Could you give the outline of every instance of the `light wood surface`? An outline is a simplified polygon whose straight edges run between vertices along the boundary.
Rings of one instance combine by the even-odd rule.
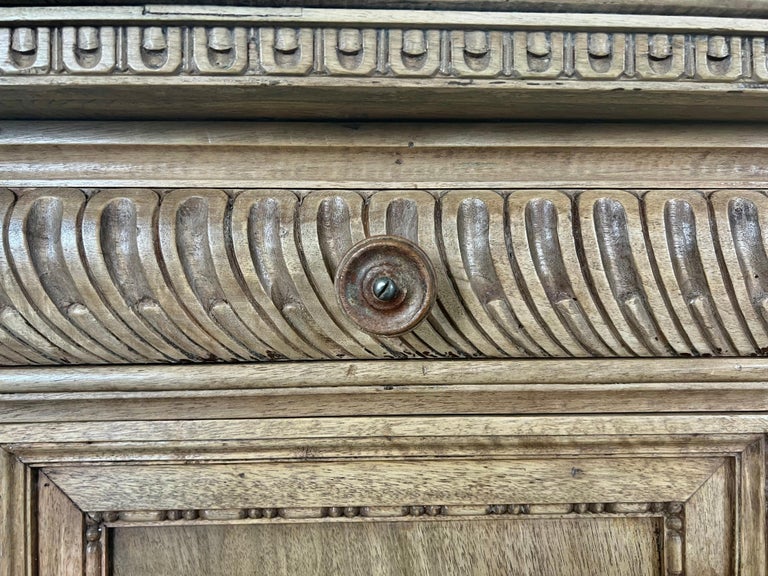
[[[339,524],[320,526],[283,526],[188,528],[118,529],[113,532],[115,576],[168,576],[181,572],[190,576],[217,575],[306,574],[355,576],[361,574],[384,576],[457,576],[462,575],[561,576],[566,566],[571,576],[606,574],[617,576],[652,576],[658,574],[658,520],[650,518],[614,519],[587,518],[571,520],[499,520],[480,522],[422,522],[412,526],[400,523],[380,523],[363,525]],[[184,543],[199,542],[200,546],[192,551]]]
[[[723,466],[701,487],[693,497],[686,502],[686,513],[693,515],[701,514],[703,521],[695,526],[688,526],[685,535],[687,544],[700,552],[686,558],[689,573],[698,574],[720,574],[728,572],[728,565],[734,562],[733,553],[728,547],[728,536],[724,539],[718,535],[727,535],[732,537],[736,528],[730,515],[730,511],[721,498],[723,493],[732,494],[735,487],[731,482],[726,465]]]
[[[314,464],[283,464],[271,466],[266,464],[209,466],[197,469],[182,465],[112,466],[106,469],[70,468],[65,466],[47,469],[46,473],[82,509],[99,510],[171,509],[197,509],[327,507],[341,504],[356,506],[397,506],[407,504],[457,505],[502,502],[512,494],[519,503],[600,502],[607,492],[620,502],[654,502],[661,491],[667,501],[685,501],[722,463],[716,459],[666,459],[638,459],[601,462],[589,459],[559,460],[555,462],[462,460],[450,463],[434,462],[385,462]]]
[[[474,28],[489,27],[501,29],[557,28],[571,30],[575,28],[602,29],[617,27],[622,31],[634,28],[644,28],[648,31],[665,30],[692,31],[702,30],[713,34],[735,32],[760,33],[765,20],[758,18],[740,18],[695,16],[619,14],[604,11],[598,15],[574,11],[564,14],[553,12],[515,12],[508,10],[503,12],[462,10],[397,10],[318,8],[306,7],[301,8],[276,6],[256,8],[246,6],[202,5],[175,6],[171,4],[156,3],[143,6],[129,5],[110,7],[72,7],[63,11],[53,7],[21,6],[0,9],[0,21],[11,24],[43,22],[48,24],[54,22],[114,25],[118,23],[137,24],[196,22],[206,23],[294,25],[318,25],[345,27],[358,23],[371,27],[407,24],[417,28],[436,25]]]
[[[531,557],[531,570],[546,570],[560,555],[577,570],[587,570],[569,542],[586,529],[611,540],[589,557],[592,566],[622,566],[617,559],[664,539],[660,555],[644,556],[647,568],[666,575],[694,574],[707,563],[711,574],[763,574],[764,503],[762,492],[765,459],[762,433],[754,436],[744,429],[750,417],[619,416],[507,418],[393,418],[291,419],[223,422],[194,420],[164,423],[116,422],[59,425],[56,431],[43,424],[1,425],[2,437],[18,441],[4,446],[25,464],[17,469],[25,480],[6,502],[10,509],[38,508],[43,544],[86,535],[82,557],[69,547],[43,557],[47,563],[59,558],[84,558],[84,573],[97,575],[112,559],[114,569],[143,570],[140,551],[155,530],[171,530],[152,539],[156,545],[171,545],[180,527],[189,539],[195,527],[194,547],[201,553],[222,533],[234,543],[254,529],[265,530],[261,543],[283,531],[336,534],[328,546],[343,546],[363,534],[406,533],[442,534],[421,537],[413,553],[432,558],[430,550],[451,544],[456,533],[490,521],[521,538],[516,545],[525,548],[536,534],[565,534]],[[60,521],[47,526],[46,519],[70,499],[78,504],[83,516],[71,515],[71,522],[88,528],[68,532]],[[212,570],[235,570],[225,555]],[[496,559],[485,546],[478,548],[479,558]],[[194,571],[198,556],[181,552]],[[21,428],[37,431],[22,445]],[[144,574],[166,574],[163,562]],[[757,416],[753,429],[764,431],[766,423]],[[370,525],[382,522],[392,524],[392,529]],[[296,546],[309,545],[307,540],[296,539]]]
[[[307,123],[113,123],[1,122],[0,127],[0,175],[6,185],[25,188],[34,186],[115,187],[193,188],[358,189],[411,189],[622,188],[631,190],[662,189],[762,188],[768,185],[763,159],[767,155],[762,125],[690,125],[469,123],[461,125],[376,123],[329,124]],[[198,169],[189,171],[191,161]]]
[[[125,447],[130,452],[130,442],[160,442],[158,448],[173,451],[172,444],[164,445],[162,441],[195,443],[209,441],[217,444],[224,450],[220,443],[228,440],[254,437],[269,440],[276,438],[298,440],[294,448],[299,450],[301,438],[334,438],[353,443],[360,437],[386,438],[390,436],[425,437],[431,441],[435,437],[452,437],[452,433],[464,436],[487,438],[495,436],[631,435],[636,431],[651,435],[678,434],[762,434],[768,424],[768,415],[750,414],[607,415],[573,416],[565,420],[560,416],[476,416],[470,417],[454,416],[414,418],[408,416],[396,417],[370,417],[233,420],[192,418],[157,421],[126,421],[50,422],[18,424],[4,424],[0,429],[0,443],[26,449],[31,454],[46,445],[50,452],[50,446],[59,442],[82,442],[127,443]],[[63,455],[68,446],[61,446]]]
[[[423,0],[280,0],[279,5],[287,7],[393,9],[450,9],[491,11],[496,10],[504,11],[513,10],[543,12],[614,13],[661,14],[728,15],[743,17],[760,17],[768,14],[768,8],[764,0],[732,0],[726,4],[710,0],[649,0],[640,4],[629,0]],[[28,6],[105,6],[126,4],[120,0],[27,0],[23,3]],[[235,4],[234,0],[167,0],[164,5],[228,5]],[[240,6],[256,6],[273,7],[278,3],[273,0],[239,0],[236,4]],[[0,0],[0,6],[14,6],[19,3],[12,0]]]
[[[768,311],[766,102],[768,3],[654,0],[635,7],[625,0],[571,1],[371,0],[288,2],[273,6],[161,6],[0,7],[0,576],[220,574],[394,574],[766,576],[766,472]],[[429,317],[406,335],[386,338],[358,328],[335,300],[334,274],[347,251],[369,236],[399,235],[419,245],[433,264],[437,300]]]
[[[517,564],[520,574],[533,574],[559,564],[583,573],[590,566],[612,566],[624,570],[621,558],[635,558],[627,573],[639,568],[670,576],[695,573],[706,566],[707,573],[763,575],[764,501],[753,488],[764,483],[764,443],[762,436],[744,435],[649,435],[658,417],[630,424],[634,430],[599,447],[596,437],[562,436],[573,428],[569,418],[557,417],[559,436],[542,441],[529,436],[516,436],[506,459],[492,456],[499,446],[498,434],[469,447],[470,459],[450,456],[450,450],[469,430],[463,430],[436,453],[410,432],[388,429],[387,441],[409,449],[409,453],[369,456],[347,445],[344,458],[322,453],[322,438],[305,437],[299,451],[266,454],[249,448],[230,463],[216,462],[214,454],[178,467],[150,464],[163,443],[133,443],[134,465],[117,465],[113,456],[99,462],[103,442],[92,442],[64,467],[57,461],[63,452],[43,446],[10,446],[23,461],[36,463],[24,472],[36,479],[40,498],[32,498],[41,518],[41,543],[87,541],[78,555],[69,544],[59,553],[42,554],[43,562],[81,559],[84,574],[97,574],[108,565],[125,573],[164,574],[175,553],[190,572],[246,569],[286,533],[295,534],[289,546],[298,546],[307,553],[284,556],[289,564],[277,566],[287,574],[303,565],[299,559],[314,554],[313,538],[325,538],[327,550],[365,545],[372,555],[397,534],[419,534],[416,541],[395,540],[418,557],[431,558],[446,546],[454,550],[479,530],[494,527],[476,549],[479,569],[495,570],[498,549],[531,550],[530,565]],[[172,546],[173,553],[150,567],[145,563],[155,546]],[[200,442],[188,446],[171,442],[173,455],[203,455]],[[221,538],[227,538],[221,555],[205,560],[200,556]],[[232,551],[242,537],[251,541],[259,535],[236,564]],[[257,438],[259,430],[247,425],[230,437]],[[23,490],[13,496],[15,506],[31,496]],[[47,517],[61,517],[62,505],[68,522],[47,523]],[[688,430],[703,430],[698,418],[692,418]],[[503,538],[509,546],[486,546],[495,538]],[[78,503],[82,516],[69,509],[69,498]],[[575,550],[584,551],[606,540],[585,558]],[[358,437],[375,432],[357,427]],[[114,430],[135,426],[112,423]],[[551,535],[545,547],[536,540]],[[338,569],[355,570],[343,562]]]
[[[37,524],[40,537],[37,544],[38,569],[41,575],[83,576],[83,553],[85,545],[85,529],[82,513],[64,493],[43,474],[38,477],[38,490],[37,501],[38,511]]]
[[[5,576],[17,576],[31,573],[31,557],[34,553],[31,532],[34,526],[27,503],[32,496],[30,487],[27,483],[28,471],[15,456],[4,449],[0,449],[0,575]]]
[[[651,369],[642,359],[580,360],[449,361],[285,363],[272,365],[148,367],[96,368],[1,369],[4,384],[0,398],[0,413],[5,424],[28,422],[45,423],[69,423],[135,419],[164,421],[173,413],[184,419],[272,418],[276,426],[284,416],[358,416],[367,414],[414,415],[483,414],[625,413],[630,405],[635,413],[670,413],[680,411],[748,413],[766,407],[765,362],[759,359],[701,359],[694,368],[686,359],[657,359]],[[14,427],[16,434],[25,428]]]
[[[687,126],[682,134],[667,139],[663,128],[471,125],[466,130],[442,126],[384,126],[324,127],[319,125],[181,126],[165,123],[159,136],[150,124],[82,124],[76,137],[57,124],[23,126],[6,122],[4,166],[12,182],[24,182],[30,173],[47,175],[41,184],[159,184],[142,178],[140,168],[176,182],[186,172],[191,147],[211,181],[196,179],[189,184],[239,186],[250,169],[282,188],[270,190],[177,189],[160,194],[146,189],[88,191],[20,188],[3,192],[9,258],[3,261],[4,364],[113,363],[341,358],[729,355],[762,354],[766,336],[763,285],[763,193],[754,190],[680,191],[669,186],[759,186],[766,178],[759,159],[766,154],[760,128]],[[390,232],[394,226],[423,246],[437,270],[438,303],[430,318],[405,338],[379,338],[353,326],[332,297],[334,265],[362,237]],[[399,187],[404,176],[411,186],[435,186],[427,191],[294,191],[294,187],[372,186]],[[633,186],[650,185],[660,190],[591,190],[617,184],[618,174]],[[521,181],[528,185],[578,186],[577,190],[513,190]],[[439,190],[479,183],[502,189]],[[438,160],[450,148],[454,175]],[[509,163],[526,167],[506,181]],[[647,164],[639,173],[619,167]],[[48,253],[48,237],[61,248]],[[269,164],[277,168],[274,177],[263,173]],[[294,234],[276,235],[278,228],[293,229]],[[82,222],[74,226],[74,214],[83,212]],[[552,183],[553,165],[562,180]],[[289,167],[295,180],[284,180]]]
[[[74,7],[64,11],[46,7],[0,8],[0,86],[6,103],[0,115],[5,118],[122,118],[379,119],[622,118],[765,120],[763,85],[768,78],[763,19],[702,16],[434,10],[402,10],[149,5],[120,7]],[[753,14],[764,15],[760,5],[751,4]],[[749,12],[719,11],[744,17]]]

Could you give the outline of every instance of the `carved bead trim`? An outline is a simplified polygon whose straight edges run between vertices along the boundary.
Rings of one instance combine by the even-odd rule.
[[[762,356],[768,349],[768,261],[766,239],[768,196],[761,191],[653,191],[642,194],[628,191],[454,191],[438,197],[426,191],[383,191],[366,196],[352,191],[319,191],[300,196],[289,191],[253,190],[230,194],[221,190],[175,190],[161,195],[151,190],[106,190],[87,196],[76,189],[38,189],[15,193],[0,189],[0,363],[7,365],[86,363],[123,363],[342,358],[485,357]],[[345,317],[335,297],[333,278],[343,253],[367,235],[396,234],[417,243],[434,263],[438,298],[428,318],[411,333],[398,337],[372,336]]]
[[[664,511],[665,515],[664,527],[667,570],[667,576],[684,576],[684,506],[680,503],[669,503]]]
[[[147,511],[125,511],[93,512],[86,515],[90,533],[98,535],[97,541],[107,526],[127,527],[134,525],[160,524],[164,526],[215,523],[266,523],[284,520],[299,520],[305,522],[338,521],[373,521],[451,519],[503,518],[541,516],[597,516],[660,517],[663,522],[663,541],[666,569],[665,576],[684,576],[684,549],[685,519],[684,504],[679,502],[655,503],[599,503],[543,504],[440,505],[372,506],[340,506],[309,508],[260,508]],[[89,539],[87,546],[97,546]]]
[[[684,530],[683,523],[684,509],[682,503],[605,503],[451,505],[360,506],[339,506],[308,508],[263,508],[139,511],[114,511],[88,513],[91,522],[115,525],[145,524],[149,523],[222,522],[241,520],[252,520],[267,521],[275,519],[305,519],[309,520],[326,519],[346,519],[350,520],[406,518],[512,516],[565,515],[635,515],[664,517],[668,529],[682,534]]]
[[[600,31],[456,29],[341,27],[307,27],[301,24],[246,26],[218,25],[185,25],[103,26],[3,27],[0,21],[0,76],[50,75],[67,76],[95,75],[120,76],[298,76],[343,77],[366,76],[402,78],[497,78],[502,79],[664,81],[763,83],[768,81],[768,59],[765,36],[732,35],[728,36],[671,32],[606,32]]]
[[[102,515],[96,514],[85,514],[85,521],[84,548],[85,574],[88,575],[102,574],[102,561],[105,543],[104,535],[106,530],[102,523]]]

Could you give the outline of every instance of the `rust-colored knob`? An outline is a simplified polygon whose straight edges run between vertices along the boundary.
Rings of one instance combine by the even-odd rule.
[[[342,309],[356,324],[369,333],[390,336],[402,334],[415,328],[429,313],[436,297],[436,282],[434,269],[426,253],[413,242],[398,236],[375,236],[357,243],[344,256],[338,268],[335,279],[337,298]]]

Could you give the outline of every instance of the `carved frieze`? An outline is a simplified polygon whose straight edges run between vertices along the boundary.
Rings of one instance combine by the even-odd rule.
[[[0,20],[0,76],[47,75],[66,77],[74,76],[107,75],[113,78],[136,75],[184,77],[231,76],[286,76],[407,78],[412,77],[452,78],[554,79],[572,82],[600,80],[619,81],[662,81],[763,83],[766,79],[765,37],[741,34],[719,35],[669,32],[553,29],[474,28],[402,26],[398,27],[344,26],[195,24],[166,25],[161,21],[147,25],[80,25],[11,27]]]
[[[765,233],[768,199],[764,192],[751,190],[634,192],[625,190],[409,191],[319,191],[307,193],[278,190],[123,190],[22,189],[0,191],[0,206],[4,221],[0,245],[0,357],[4,365],[86,363],[120,363],[345,358],[469,357],[747,356],[764,354],[768,346],[768,262]],[[429,316],[411,332],[399,337],[368,334],[345,315],[334,295],[334,276],[344,253],[365,237],[385,234],[403,237],[419,245],[434,265],[437,299]]]

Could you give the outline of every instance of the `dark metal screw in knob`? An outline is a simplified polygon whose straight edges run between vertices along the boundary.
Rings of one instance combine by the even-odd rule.
[[[374,296],[378,299],[385,302],[392,301],[399,293],[399,289],[395,282],[391,278],[385,277],[379,277],[374,282],[372,288]]]
[[[345,314],[364,331],[381,336],[394,336],[406,333],[413,329],[428,316],[436,298],[436,281],[434,269],[427,254],[417,245],[399,236],[371,236],[352,246],[339,263],[334,280],[337,301]]]

